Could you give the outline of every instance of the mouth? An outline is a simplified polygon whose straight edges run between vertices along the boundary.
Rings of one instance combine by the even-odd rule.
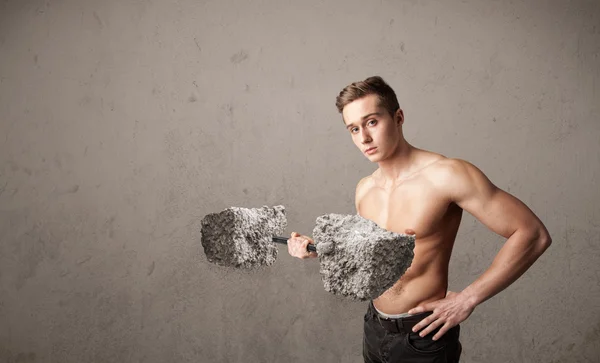
[[[364,151],[366,154],[370,154],[374,152],[376,152],[374,151],[378,148],[376,147],[373,147],[369,148]]]

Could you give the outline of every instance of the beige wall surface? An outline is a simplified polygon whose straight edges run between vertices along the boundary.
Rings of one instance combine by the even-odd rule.
[[[462,324],[463,362],[600,362],[600,190],[600,2],[579,0],[491,1],[292,1],[8,0],[0,2],[0,362],[360,362],[364,303],[349,301],[324,291],[316,262],[292,259],[282,245],[274,267],[240,272],[208,264],[200,244],[200,219],[231,206],[254,207],[285,204],[289,230],[311,235],[316,217],[328,213],[353,213],[356,182],[376,169],[354,146],[334,106],[335,96],[348,83],[379,74],[394,87],[406,116],[405,136],[412,145],[468,160],[483,170],[495,184],[520,198],[546,223],[555,243],[519,281],[481,306]],[[450,289],[459,292],[487,268],[504,241],[468,214],[463,219],[450,267]]]

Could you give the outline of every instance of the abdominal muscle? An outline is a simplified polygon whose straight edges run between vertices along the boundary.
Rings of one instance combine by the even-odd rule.
[[[415,255],[412,264],[403,276],[394,285],[373,301],[374,306],[380,311],[387,314],[399,314],[408,312],[411,309],[421,304],[443,299],[446,295],[448,283],[448,265],[450,254],[448,248],[442,247],[443,243],[431,241],[417,241],[414,251]],[[438,251],[441,247],[444,251]]]

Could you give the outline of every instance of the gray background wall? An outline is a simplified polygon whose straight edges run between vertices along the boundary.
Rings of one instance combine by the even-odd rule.
[[[462,326],[463,362],[600,362],[599,268],[600,200],[600,4],[596,1],[274,1],[4,1],[0,5],[0,362],[360,362],[362,318],[366,305],[336,297],[323,290],[316,261],[293,260],[283,246],[273,268],[249,272],[233,271],[208,264],[199,241],[199,222],[204,215],[234,206],[286,205],[289,230],[311,235],[316,216],[327,213],[353,213],[356,181],[376,169],[353,145],[334,106],[335,96],[347,83],[380,74],[395,88],[406,117],[405,134],[412,144],[473,162],[498,185],[522,199],[542,218],[555,242],[527,274],[498,296],[478,307]],[[467,214],[460,230],[451,265],[450,289],[460,291],[488,267],[503,241]]]

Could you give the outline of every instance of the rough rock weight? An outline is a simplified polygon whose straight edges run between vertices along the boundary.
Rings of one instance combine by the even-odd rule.
[[[359,215],[326,214],[317,218],[313,236],[320,261],[320,274],[326,291],[361,301],[375,299],[392,286],[406,271],[411,265],[414,255],[415,236],[390,232],[380,227],[374,222]]]
[[[219,265],[240,268],[252,268],[272,265],[276,260],[278,250],[271,237],[283,234],[287,225],[287,220],[284,206],[279,205],[274,207],[264,206],[260,208],[251,208],[231,207],[220,212],[206,215],[201,222],[201,242],[208,261]]]

